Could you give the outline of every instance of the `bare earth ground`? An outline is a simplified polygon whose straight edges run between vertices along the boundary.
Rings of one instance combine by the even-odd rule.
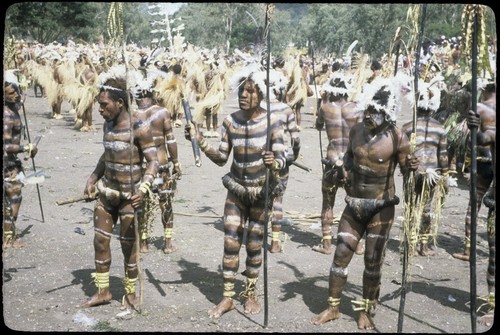
[[[310,99],[303,110],[302,150],[303,158],[300,162],[311,168],[311,173],[292,166],[284,201],[285,217],[290,224],[282,227],[286,237],[283,254],[267,254],[268,278],[268,326],[264,328],[264,307],[260,315],[244,315],[241,300],[237,300],[236,309],[215,320],[208,318],[207,311],[220,301],[222,290],[221,262],[223,249],[222,216],[225,191],[220,178],[229,170],[229,165],[219,168],[202,155],[202,167],[195,167],[190,143],[183,138],[183,128],[175,128],[183,174],[179,182],[174,205],[175,218],[174,241],[179,251],[168,255],[162,252],[162,228],[158,219],[150,252],[141,257],[141,281],[136,290],[143,293],[141,313],[123,318],[117,317],[123,294],[123,261],[118,240],[111,241],[113,260],[110,280],[113,299],[110,304],[82,310],[75,306],[96,292],[90,276],[94,269],[92,203],[81,202],[57,207],[55,202],[81,196],[87,178],[92,171],[102,151],[102,117],[94,110],[95,132],[83,133],[73,129],[74,114],[69,113],[69,105],[63,104],[64,120],[51,119],[46,98],[34,98],[33,90],[29,90],[25,104],[31,138],[43,134],[35,161],[38,169],[50,176],[40,186],[44,217],[43,223],[35,185],[27,185],[23,190],[24,199],[18,221],[18,231],[28,246],[22,249],[3,253],[3,320],[6,327],[18,331],[71,331],[198,332],[291,332],[306,333],[357,332],[356,315],[349,301],[361,299],[363,262],[362,256],[354,256],[349,269],[349,278],[342,298],[340,319],[320,326],[311,325],[309,320],[327,307],[329,270],[333,257],[313,252],[310,247],[320,243],[321,169],[318,131],[312,128],[314,100]],[[464,221],[469,196],[466,179],[460,178],[458,187],[452,189],[444,209],[436,256],[417,258],[412,268],[411,287],[406,299],[403,331],[409,333],[471,333],[469,264],[452,258],[451,254],[463,251]],[[402,219],[400,204],[385,258],[379,304],[375,318],[378,333],[395,333],[397,328],[402,268],[399,256],[399,238]],[[485,223],[486,211],[483,205],[478,215],[477,254],[477,295],[487,295],[486,274],[488,252]],[[225,105],[223,114],[233,111],[238,105],[233,94]],[[335,215],[339,215],[344,206],[344,192],[340,190],[337,199]],[[258,285],[261,304],[263,300],[263,270]],[[244,277],[239,275],[236,290],[242,292],[244,284]],[[401,114],[398,124],[408,121],[411,116]],[[477,324],[477,332],[485,332],[491,328]],[[401,177],[398,172],[398,196],[402,192]],[[322,145],[327,145],[326,134],[322,132]],[[240,254],[243,268],[245,254],[244,247]],[[81,228],[86,234],[75,233],[75,228]],[[31,170],[31,162],[26,162],[25,169]],[[210,143],[217,143],[217,139],[209,139]]]

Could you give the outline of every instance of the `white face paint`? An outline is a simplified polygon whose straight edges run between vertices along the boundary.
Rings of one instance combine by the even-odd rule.
[[[369,106],[364,112],[364,117],[363,121],[366,127],[370,129],[374,129],[382,125],[386,120],[386,116],[385,112],[377,110],[376,110],[371,106]]]

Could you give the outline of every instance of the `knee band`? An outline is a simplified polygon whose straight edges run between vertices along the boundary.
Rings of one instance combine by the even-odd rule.
[[[348,269],[346,266],[345,268],[336,266],[334,263],[333,263],[330,269],[330,272],[337,276],[346,278],[348,274]]]

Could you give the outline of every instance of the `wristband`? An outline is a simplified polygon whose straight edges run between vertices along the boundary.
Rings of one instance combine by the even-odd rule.
[[[271,168],[273,171],[277,171],[281,169],[280,168],[279,164],[277,160],[274,160],[272,164]]]
[[[208,147],[208,142],[203,138],[201,142],[199,143],[200,149],[201,151],[205,152]]]
[[[20,144],[19,147],[19,153],[23,153],[25,149],[24,145]]]
[[[147,194],[151,192],[151,188],[150,190],[151,184],[148,182],[142,182],[139,187],[139,192],[140,190],[143,194]]]

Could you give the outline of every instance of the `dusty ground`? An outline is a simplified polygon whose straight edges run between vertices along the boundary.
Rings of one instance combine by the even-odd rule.
[[[208,319],[207,311],[220,300],[222,292],[221,262],[223,249],[222,217],[225,192],[220,179],[229,170],[229,165],[220,168],[203,156],[201,168],[195,166],[189,141],[184,140],[182,128],[175,128],[183,174],[178,186],[174,206],[175,218],[174,241],[179,251],[168,255],[161,252],[161,223],[155,225],[154,240],[149,253],[142,256],[140,263],[141,271],[142,313],[123,319],[117,317],[122,296],[123,260],[117,239],[112,241],[111,289],[114,297],[110,304],[83,310],[77,309],[77,305],[96,291],[91,281],[94,263],[92,215],[93,203],[77,203],[57,207],[56,201],[81,196],[86,179],[92,171],[102,151],[102,118],[94,111],[95,132],[83,133],[72,129],[74,117],[65,103],[63,110],[64,120],[51,119],[46,98],[36,98],[30,89],[26,102],[30,136],[43,135],[35,161],[38,170],[43,170],[48,177],[40,186],[44,217],[43,223],[35,185],[28,185],[23,190],[24,199],[18,221],[18,230],[27,247],[3,254],[3,323],[10,329],[20,331],[119,331],[152,332],[358,332],[350,300],[361,298],[363,258],[356,255],[349,268],[349,278],[342,298],[340,319],[320,326],[311,326],[309,319],[327,307],[328,273],[333,257],[312,252],[311,247],[320,242],[321,170],[318,131],[312,128],[314,103],[311,99],[303,110],[302,150],[303,158],[300,162],[311,168],[312,173],[293,167],[284,201],[285,217],[291,223],[283,227],[286,238],[283,254],[267,254],[269,290],[268,323],[264,328],[264,311],[254,316],[246,316],[239,300],[236,309],[217,320]],[[417,333],[470,333],[472,328],[468,304],[470,299],[469,264],[452,258],[451,254],[463,250],[464,222],[469,195],[465,179],[459,179],[459,187],[452,189],[444,209],[436,256],[418,258],[412,270],[411,288],[406,297],[403,331]],[[378,333],[397,332],[402,267],[399,260],[399,242],[402,206],[398,206],[397,219],[393,227],[384,265],[379,306],[375,318]],[[477,292],[480,297],[486,294],[487,245],[485,224],[486,208],[479,212],[477,271]],[[338,216],[344,205],[342,189],[338,194],[336,210]],[[226,104],[225,112],[232,111],[237,104],[233,95]],[[237,292],[243,290],[244,276],[238,276]],[[263,285],[260,279],[258,287],[263,302]],[[485,332],[488,328],[477,324],[477,332]],[[401,115],[401,124],[411,118],[406,115]],[[326,144],[326,134],[322,132],[322,145]],[[75,233],[75,228],[81,228],[86,234]],[[401,175],[396,179],[401,186]]]

